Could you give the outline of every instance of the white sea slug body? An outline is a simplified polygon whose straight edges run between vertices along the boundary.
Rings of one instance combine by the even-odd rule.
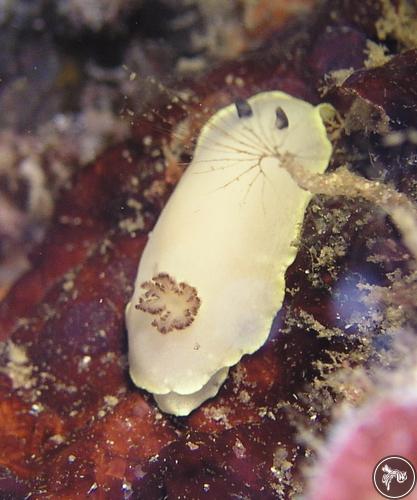
[[[126,309],[126,321],[129,339],[129,360],[131,377],[136,385],[151,392],[161,410],[177,415],[187,415],[207,399],[214,396],[227,376],[228,368],[238,362],[244,354],[252,353],[264,344],[268,336],[272,322],[283,301],[285,288],[285,272],[294,259],[297,251],[295,244],[311,194],[298,187],[283,166],[283,161],[296,161],[311,172],[322,173],[327,167],[331,153],[331,145],[321,118],[322,105],[316,107],[278,91],[257,94],[246,101],[241,100],[217,112],[204,126],[198,140],[193,159],[161,214],[144,250],[139,266],[132,298]]]

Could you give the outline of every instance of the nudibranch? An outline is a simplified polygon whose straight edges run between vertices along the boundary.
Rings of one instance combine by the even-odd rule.
[[[227,376],[229,368],[240,360],[243,355],[252,353],[261,347],[267,339],[273,319],[282,305],[285,291],[285,274],[297,252],[296,243],[311,194],[301,189],[285,169],[285,162],[296,161],[311,172],[323,173],[328,165],[332,149],[322,118],[331,106],[324,104],[317,106],[278,91],[261,93],[223,108],[211,117],[201,130],[192,160],[162,212],[149,238],[140,261],[133,295],[126,309],[126,323],[128,332],[130,376],[136,385],[152,393],[161,411],[177,415],[186,415],[206,400],[216,395]]]

